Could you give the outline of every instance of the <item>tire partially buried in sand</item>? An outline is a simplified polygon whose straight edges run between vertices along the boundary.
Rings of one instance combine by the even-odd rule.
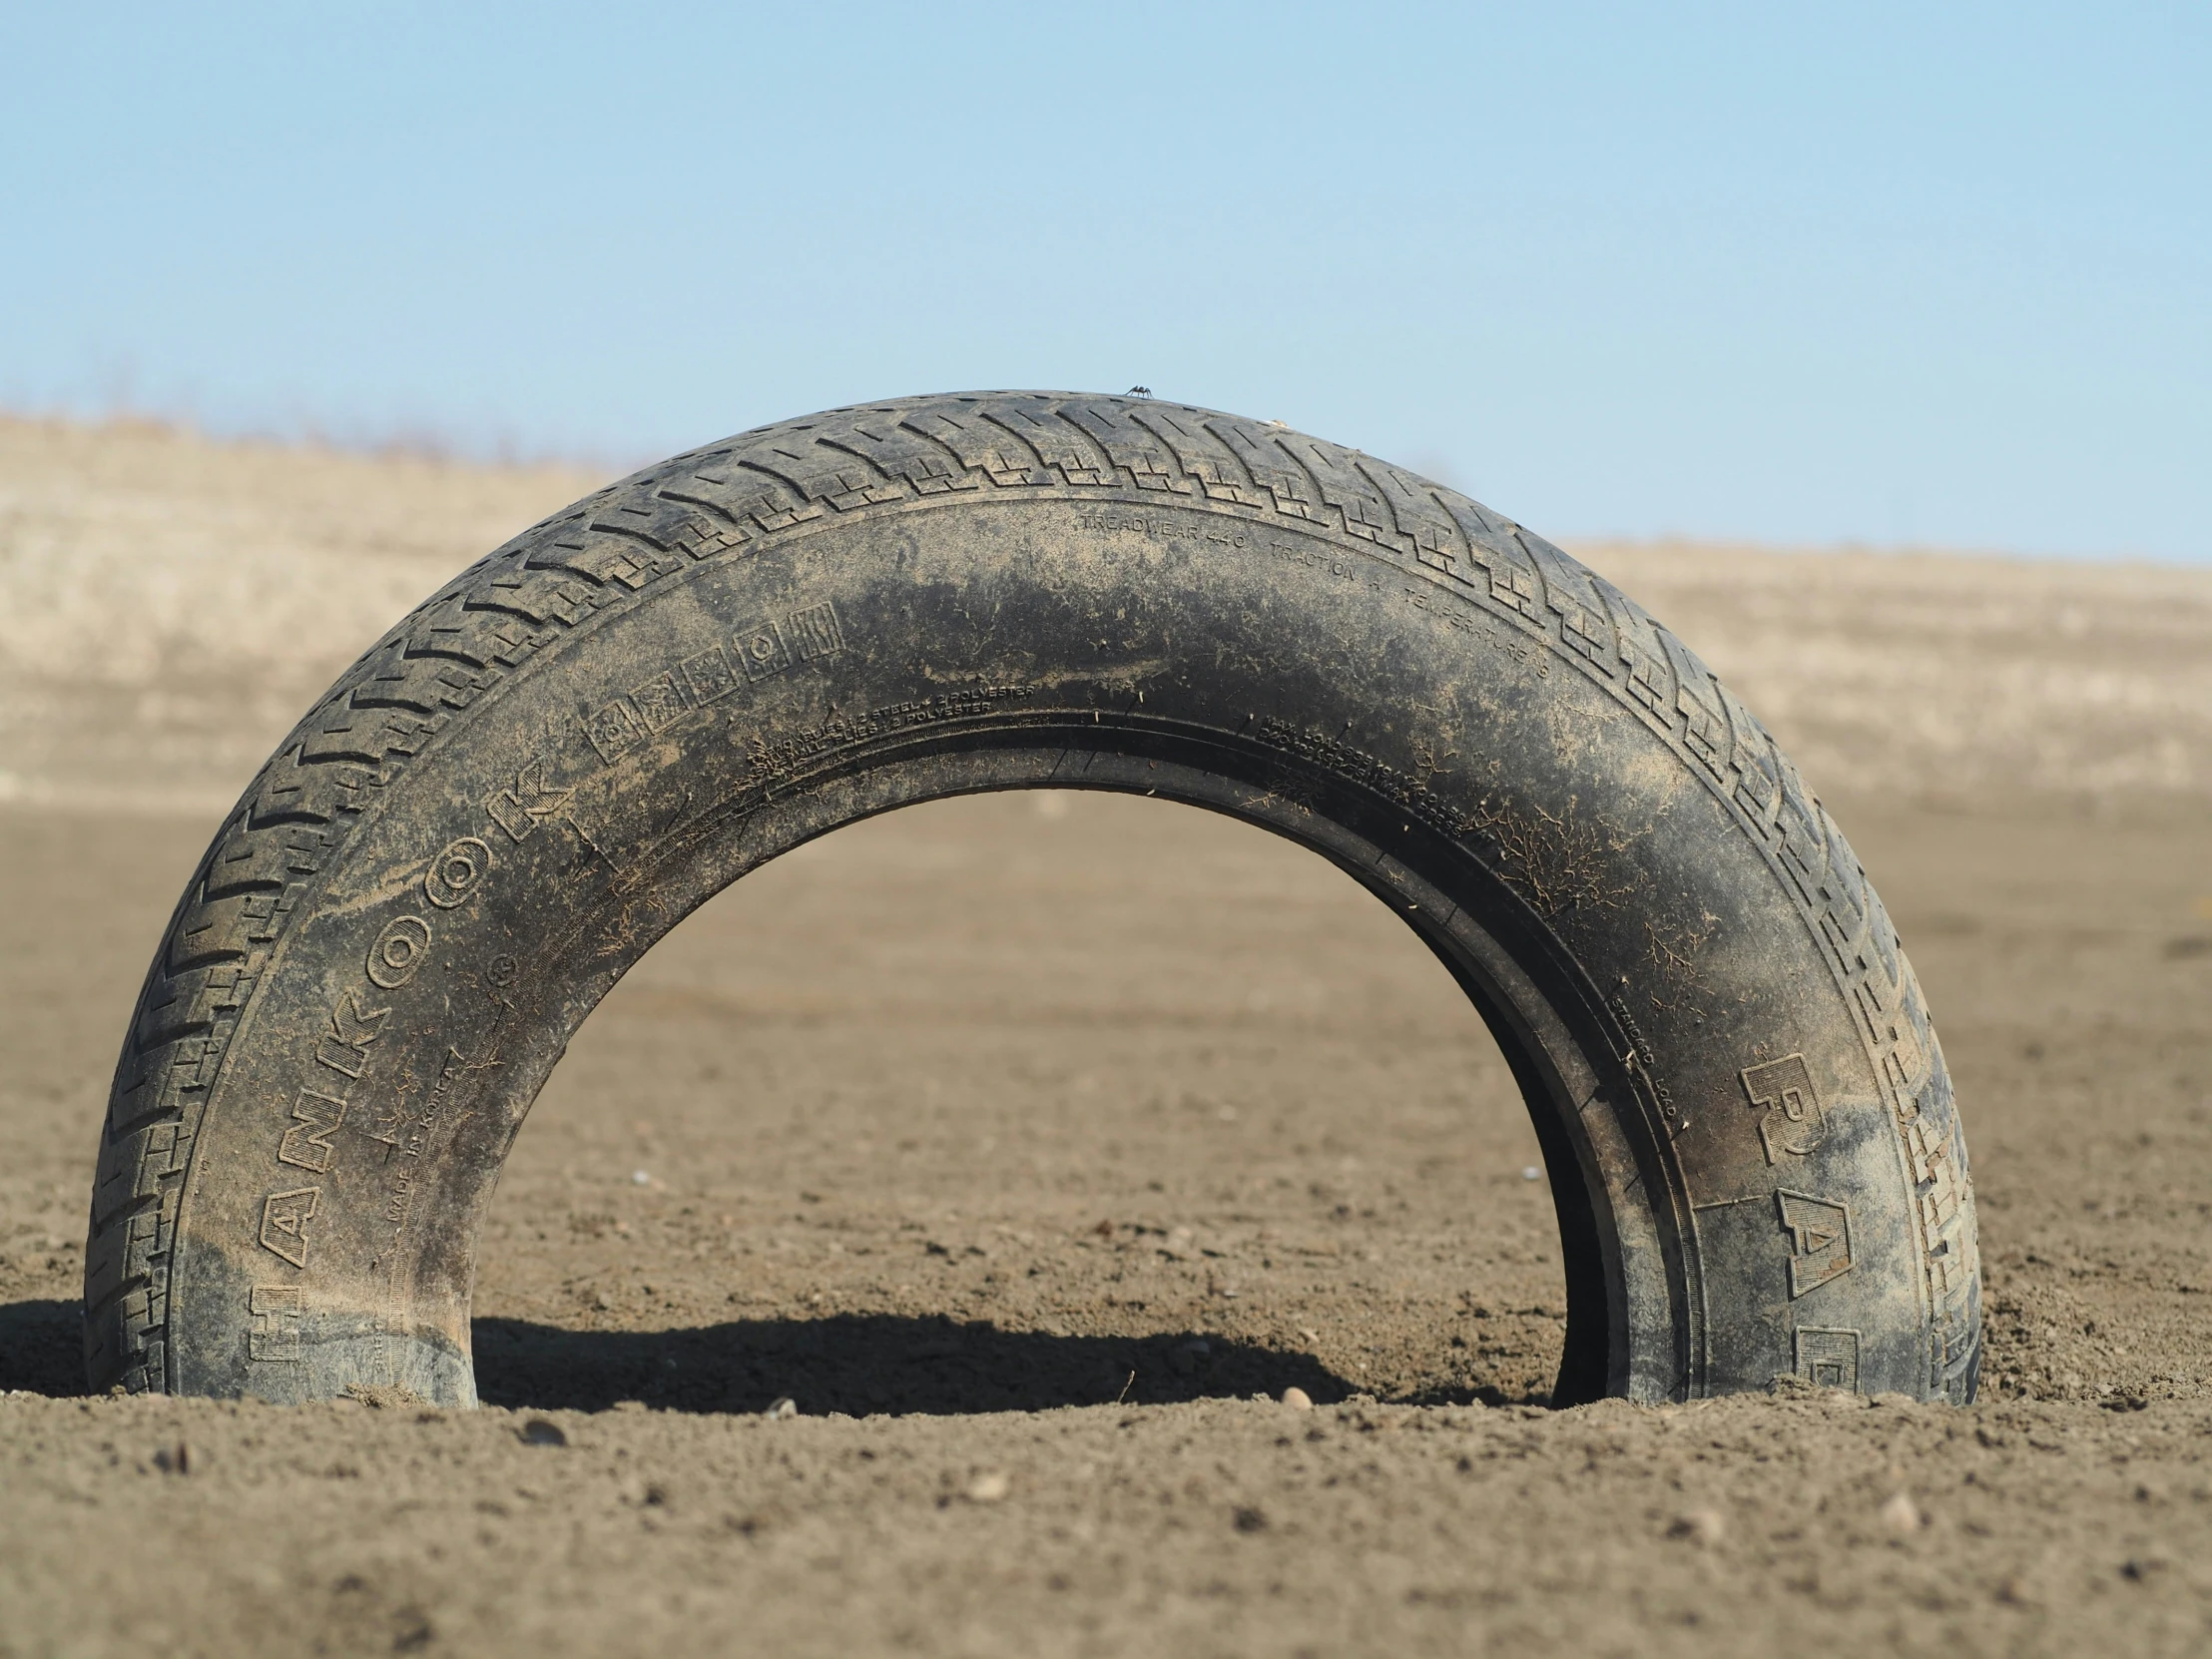
[[[368,651],[283,743],[219,833],[169,924],[126,1039],[100,1149],[87,1262],[87,1359],[92,1385],[305,1401],[369,1383],[468,1404],[474,1246],[507,1148],[571,1034],[621,974],[698,903],[780,852],[868,815],[963,792],[1043,787],[1139,792],[1226,813],[1318,850],[1393,908],[1463,984],[1514,1068],[1541,1142],[1561,1227],[1569,1319],[1557,1398],[1669,1399],[1807,1382],[1964,1401],[1976,1386],[1980,1291],[1967,1163],[1944,1064],[1897,937],[1849,846],[1765,731],[1672,634],[1553,545],[1444,487],[1287,428],[1144,398],[992,392],[853,407],[759,430],[651,467],[522,534],[457,577]]]

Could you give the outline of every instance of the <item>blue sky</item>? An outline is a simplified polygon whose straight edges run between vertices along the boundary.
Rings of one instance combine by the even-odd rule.
[[[1433,472],[1551,535],[1668,534],[2212,561],[2212,7],[2086,6],[1312,6],[1258,5],[9,7],[0,13],[0,405],[96,413],[122,402],[228,431],[320,432],[353,442],[429,433],[470,451],[562,452],[636,462],[776,417],[895,393],[994,386],[1127,387],[1288,422]]]

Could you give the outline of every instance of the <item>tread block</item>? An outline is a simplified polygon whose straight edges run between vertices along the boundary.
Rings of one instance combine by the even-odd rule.
[[[1382,497],[1362,475],[1350,452],[1320,440],[1302,436],[1283,440],[1280,447],[1295,456],[1314,479],[1323,504],[1334,511],[1347,535],[1385,546],[1395,546],[1394,527]]]
[[[859,454],[811,439],[787,440],[746,456],[744,466],[778,479],[809,503],[821,502],[839,512],[907,497],[908,491],[902,480],[889,479]]]
[[[1592,574],[1549,541],[1523,529],[1513,537],[1540,573],[1546,611],[1557,618],[1561,644],[1585,661],[1594,672],[1611,677],[1616,676],[1619,656],[1614,635],[1611,609]]]
[[[1526,551],[1515,538],[1513,526],[1465,498],[1452,497],[1445,504],[1466,545],[1467,557],[1476,568],[1465,578],[1478,594],[1484,593],[1492,603],[1534,622],[1543,622],[1540,576]]]
[[[732,460],[726,473],[701,469],[696,475],[697,482],[720,497],[733,524],[764,535],[825,516],[826,508],[809,499],[774,472]]]
[[[1069,486],[1102,487],[1119,481],[1110,459],[1085,437],[1080,428],[1060,418],[1051,399],[1018,397],[994,402],[988,411],[988,419],[1036,455],[1039,464]]]
[[[631,538],[668,556],[652,565],[657,574],[667,575],[698,559],[709,557],[747,539],[745,532],[728,517],[709,512],[699,500],[672,493],[658,493],[612,503],[591,521],[595,529]]]
[[[1325,513],[1314,481],[1272,430],[1255,430],[1242,422],[1220,419],[1208,423],[1208,429],[1214,432],[1240,461],[1258,488],[1265,491],[1275,510],[1284,516],[1319,524]]]
[[[616,583],[634,592],[663,574],[682,567],[684,560],[638,536],[605,533],[597,522],[570,530],[558,540],[528,556],[525,569],[563,572],[597,591]],[[593,606],[603,602],[595,592],[578,596]]]
[[[982,488],[981,480],[971,476],[969,465],[947,452],[944,445],[898,423],[895,411],[871,421],[856,421],[844,441],[834,445],[862,458],[882,476],[901,478],[918,495],[930,495]],[[824,440],[826,448],[832,440]]]
[[[1075,402],[1062,409],[1063,417],[1093,438],[1115,466],[1140,490],[1176,494],[1191,494],[1194,486],[1184,475],[1180,462],[1156,434],[1138,422],[1128,404]]]
[[[1435,499],[1432,487],[1392,466],[1364,457],[1358,462],[1358,471],[1383,500],[1400,543],[1418,562],[1451,574],[1464,555],[1464,546],[1456,525]]]
[[[901,429],[941,445],[966,472],[978,473],[1000,487],[1038,486],[1054,481],[1033,449],[1002,427],[978,413],[928,410],[911,413],[900,422]]]
[[[1268,504],[1230,447],[1205,426],[1195,415],[1168,407],[1146,408],[1131,415],[1162,441],[1185,476],[1193,480],[1207,499],[1261,508]]]

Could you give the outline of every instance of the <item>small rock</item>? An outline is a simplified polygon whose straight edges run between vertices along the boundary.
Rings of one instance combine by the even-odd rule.
[[[1701,1547],[1708,1548],[1718,1545],[1725,1537],[1726,1527],[1725,1519],[1718,1510],[1708,1507],[1698,1507],[1686,1510],[1675,1516],[1668,1528],[1668,1536],[1687,1539]]]
[[[1311,1411],[1314,1407],[1314,1403],[1310,1395],[1302,1388],[1292,1384],[1284,1389],[1281,1396],[1281,1402],[1292,1409]]]
[[[157,1450],[154,1459],[157,1467],[167,1472],[178,1474],[190,1474],[194,1466],[194,1454],[188,1443],[180,1440],[173,1446]]]
[[[1533,1182],[1541,1179],[1542,1171],[1538,1166],[1524,1166],[1520,1173],[1523,1180],[1529,1182]]]
[[[1263,1510],[1252,1506],[1238,1506],[1233,1513],[1233,1523],[1237,1531],[1249,1534],[1266,1530],[1269,1523]]]
[[[556,1423],[541,1417],[529,1419],[519,1430],[519,1436],[525,1444],[537,1446],[564,1446],[569,1442],[565,1433]]]
[[[1900,1533],[1909,1533],[1919,1530],[1925,1522],[1922,1511],[1908,1493],[1901,1491],[1891,1497],[1879,1510],[1879,1517],[1885,1526]]]
[[[411,1406],[423,1406],[430,1403],[424,1397],[404,1385],[394,1384],[372,1384],[352,1383],[345,1390],[347,1396],[372,1409],[381,1410],[396,1410]]]
[[[978,1476],[967,1486],[965,1494],[970,1501],[977,1503],[995,1503],[1006,1497],[1009,1490],[1009,1479],[1004,1473],[990,1472]]]
[[[795,1417],[801,1413],[795,1401],[791,1396],[780,1396],[765,1409],[764,1415],[773,1420],[780,1420]]]
[[[633,1171],[631,1178],[634,1185],[642,1187],[651,1185],[652,1179],[649,1173],[641,1168]]]

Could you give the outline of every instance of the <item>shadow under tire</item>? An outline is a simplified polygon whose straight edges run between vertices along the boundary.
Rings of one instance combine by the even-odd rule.
[[[1557,1398],[1675,1399],[1804,1382],[1964,1402],[1974,1393],[1980,1286],[1966,1157],[1941,1052],[1893,927],[1840,831],[1762,727],[1677,638],[1555,546],[1447,488],[1285,427],[1145,398],[986,392],[888,401],[765,427],[648,468],[526,531],[449,582],[349,668],[265,766],[195,871],[161,944],[127,1034],[101,1139],[86,1266],[86,1358],[91,1385],[305,1401],[365,1383],[473,1403],[469,1314],[476,1241],[507,1148],[574,1029],[651,943],[730,881],[801,842],[872,814],[959,793],[1049,786],[1153,794],[1236,816],[1322,852],[1392,907],[1448,966],[1497,1037],[1529,1102],[1560,1220],[1570,1315]]]

